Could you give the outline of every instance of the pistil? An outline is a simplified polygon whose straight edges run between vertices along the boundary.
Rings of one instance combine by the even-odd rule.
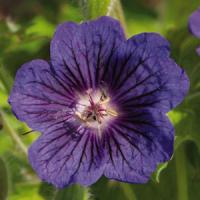
[[[111,108],[109,108],[110,106],[110,99],[106,93],[104,92],[106,91],[101,91],[99,95],[99,93],[95,95],[94,94],[93,95],[91,90],[88,90],[87,93],[86,100],[84,100],[84,109],[80,110],[82,111],[77,110],[77,112],[75,112],[76,117],[81,121],[87,125],[90,126],[94,127],[94,123],[97,122],[98,127],[100,125],[109,118],[113,117],[117,117],[118,115],[117,111]]]

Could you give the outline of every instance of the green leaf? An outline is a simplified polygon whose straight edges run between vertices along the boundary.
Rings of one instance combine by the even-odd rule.
[[[3,159],[1,157],[0,159],[0,198],[1,200],[5,200],[7,198],[8,192],[8,178],[7,169]]]
[[[34,34],[36,36],[43,36],[52,37],[53,33],[55,29],[54,25],[51,24],[48,20],[41,16],[38,16],[33,19],[32,24],[31,26],[27,28],[26,33],[26,34],[31,35],[29,34]]]
[[[175,127],[176,135],[181,139],[191,140],[195,142],[200,150],[200,125],[199,121],[200,117],[200,108],[199,104],[200,100],[200,75],[199,77],[200,71],[200,57],[197,55],[195,50],[199,43],[200,42],[193,37],[191,35],[184,40],[177,45],[179,48],[179,52],[178,57],[180,64],[180,65],[184,67],[189,77],[190,81],[190,90],[183,103],[174,110],[176,111],[171,112],[170,116],[173,122],[175,123]]]
[[[200,4],[200,0],[183,0],[185,1],[179,0],[166,0],[168,1],[163,1],[163,5],[162,5],[164,8],[163,14],[164,14],[162,21],[163,19],[163,23],[166,27],[166,23],[171,26],[181,27],[183,25],[187,24],[188,18],[191,13],[196,9],[198,8]],[[181,12],[181,16],[180,18],[180,14]]]
[[[190,90],[183,103],[182,103],[175,109],[169,113],[169,116],[175,126],[175,131],[177,138],[177,144],[181,143],[185,141],[191,140],[195,142],[200,150],[200,125],[199,121],[200,117],[200,108],[199,104],[200,100],[200,57],[197,55],[196,50],[197,46],[200,44],[199,39],[197,39],[190,34],[186,25],[183,27],[175,28],[168,32],[167,36],[171,44],[172,44],[173,54],[172,54],[178,64],[182,66],[186,71],[189,77],[190,83]]]
[[[5,89],[6,90],[6,94],[7,92],[8,94],[11,89],[13,84],[13,80],[9,73],[5,69],[3,66],[3,65],[0,64],[0,81]]]
[[[72,200],[87,200],[92,199],[89,191],[89,188],[83,187],[79,185],[74,185],[72,186],[71,186],[65,189],[59,190],[58,191],[56,194],[55,199],[53,200],[69,200],[67,199]]]
[[[38,190],[39,188],[37,184],[32,184],[24,182],[25,183],[16,184],[15,190],[14,190],[12,194],[9,195],[9,200],[45,200],[38,194]]]

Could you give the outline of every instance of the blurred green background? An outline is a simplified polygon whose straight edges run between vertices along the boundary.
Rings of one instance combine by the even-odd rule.
[[[200,40],[193,37],[188,31],[187,25],[189,15],[200,6],[200,0],[124,0],[120,2],[116,0],[14,0],[0,0],[0,200],[89,200],[196,200],[200,200],[200,57],[196,56],[195,48],[200,44]],[[31,143],[38,137],[38,133],[32,133],[24,136],[20,134],[30,130],[24,123],[17,121],[12,114],[9,106],[7,100],[17,69],[25,62],[37,58],[49,59],[49,44],[56,26],[60,23],[66,21],[73,21],[80,22],[87,19],[91,19],[106,14],[113,16],[120,20],[127,32],[127,36],[131,36],[138,33],[145,32],[158,32],[164,35],[171,43],[172,55],[176,62],[186,70],[190,78],[191,84],[190,92],[183,103],[168,114],[175,127],[176,131],[175,150],[174,155],[169,163],[161,164],[148,183],[143,185],[136,185],[123,183],[112,181],[102,178],[96,183],[89,188],[85,188],[78,185],[71,186],[63,190],[57,190],[52,186],[41,182],[31,168],[27,160],[26,150]]]

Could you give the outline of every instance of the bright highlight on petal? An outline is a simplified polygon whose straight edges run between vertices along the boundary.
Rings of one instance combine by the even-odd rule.
[[[84,96],[80,95],[79,98],[77,105],[76,103],[75,118],[77,118],[83,125],[84,126],[90,129],[94,129],[94,133],[98,135],[97,136],[101,138],[105,128],[107,128],[111,122],[116,119],[119,114],[118,114],[116,106],[112,105],[110,97],[106,94],[105,90],[98,91],[94,91],[91,89],[89,89]]]
[[[102,17],[98,19],[78,24],[71,22],[64,23],[58,26],[51,43],[51,61],[36,60],[26,63],[18,70],[13,88],[9,98],[12,110],[18,119],[25,122],[33,129],[41,132],[41,136],[32,144],[29,150],[29,161],[33,168],[41,179],[60,188],[77,183],[88,186],[94,183],[103,175],[111,179],[132,183],[145,183],[149,178],[159,163],[169,160],[173,152],[174,130],[166,114],[170,110],[182,102],[189,89],[189,81],[185,71],[176,64],[170,57],[170,49],[168,41],[158,34],[154,33],[143,33],[126,40],[123,30],[118,21],[109,17]]]

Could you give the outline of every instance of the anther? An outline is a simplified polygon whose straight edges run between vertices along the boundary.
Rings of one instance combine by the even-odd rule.
[[[102,124],[109,116],[112,117],[117,117],[118,115],[118,113],[113,109],[109,108],[107,108],[111,106],[109,105],[110,99],[109,97],[104,90],[102,90],[98,98],[98,93],[92,93],[92,90],[90,89],[85,93],[87,93],[87,97],[85,97],[84,101],[85,107],[79,111],[75,112],[75,114],[79,120],[86,124],[90,126],[90,125],[94,127],[96,121],[99,125]],[[77,104],[81,104],[80,102]]]

